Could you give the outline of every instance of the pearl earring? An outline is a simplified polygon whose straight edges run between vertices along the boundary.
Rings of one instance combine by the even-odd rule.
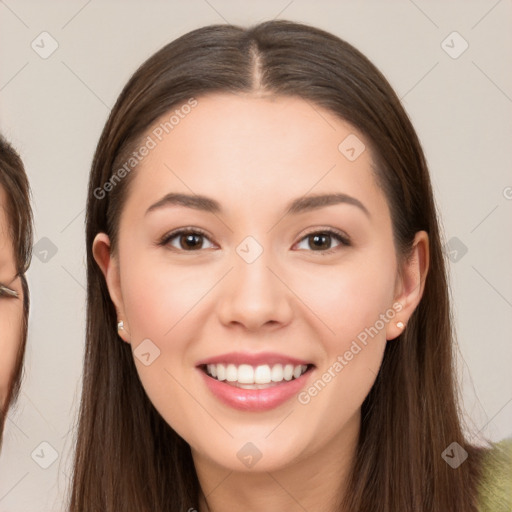
[[[400,321],[396,323],[396,324],[399,329],[403,329],[405,326],[406,325],[402,322]]]
[[[117,326],[118,330],[123,330],[124,328],[124,323],[123,321],[119,321]]]

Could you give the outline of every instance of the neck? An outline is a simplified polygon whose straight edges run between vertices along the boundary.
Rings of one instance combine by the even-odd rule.
[[[193,457],[201,489],[199,512],[258,512],[262,510],[269,512],[281,512],[285,510],[292,512],[340,512],[339,505],[345,493],[346,483],[352,469],[360,426],[360,416],[359,411],[345,426],[342,431],[320,444],[315,444],[314,451],[306,456],[301,456],[282,467],[271,471],[238,472],[221,467],[193,450]]]

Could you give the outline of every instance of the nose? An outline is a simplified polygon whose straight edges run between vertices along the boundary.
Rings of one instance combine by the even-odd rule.
[[[292,315],[292,306],[293,294],[287,286],[278,265],[270,256],[270,251],[265,250],[256,260],[249,263],[237,254],[234,254],[233,267],[222,283],[217,304],[217,310],[220,321],[225,325],[239,325],[250,331],[257,331],[262,329],[276,329],[290,322]]]

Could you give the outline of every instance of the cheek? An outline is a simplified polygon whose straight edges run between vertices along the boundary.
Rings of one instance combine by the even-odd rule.
[[[364,258],[358,257],[349,258],[335,266],[305,266],[300,272],[288,275],[290,286],[301,300],[310,310],[309,316],[314,319],[327,342],[327,350],[341,350],[361,333],[374,325],[381,315],[386,313],[392,305],[395,279],[395,263],[392,252],[387,258],[383,256],[384,252],[376,252],[373,258],[371,254]],[[378,326],[383,337],[386,333],[379,322]],[[310,316],[312,311],[315,317]]]
[[[396,262],[392,251],[382,251],[376,251],[338,278],[339,292],[334,298],[337,308],[337,316],[333,316],[333,324],[336,331],[336,336],[331,337],[327,349],[329,353],[325,366],[320,371],[316,386],[312,389],[308,389],[303,397],[303,403],[309,403],[323,412],[333,414],[331,428],[335,431],[338,425],[343,423],[359,409],[372,387],[379,372],[386,344],[386,328],[394,319],[396,312],[392,307],[393,303],[396,271]]]
[[[183,387],[195,370],[186,359],[188,342],[191,337],[190,329],[194,306],[212,284],[208,282],[208,277],[190,268],[168,265],[145,264],[142,260],[133,257],[130,262],[123,265],[121,276],[123,300],[130,333],[130,343],[134,352],[134,360],[141,382],[150,401],[170,425],[179,433],[184,433],[192,420],[186,420],[187,416],[195,417],[194,403]],[[150,351],[150,364],[146,365],[138,355]]]
[[[176,265],[165,264],[137,265],[137,261],[125,266],[121,279],[126,316],[129,320],[130,331],[135,343],[144,338],[166,339],[172,336],[173,331],[199,303],[201,299],[213,285],[215,281],[214,277],[208,272],[203,270],[199,272],[196,268]]]
[[[299,398],[299,402],[305,405],[314,403],[313,407],[331,414],[334,426],[347,420],[360,406],[371,388],[378,373],[386,344],[386,328],[396,315],[392,307],[396,269],[393,251],[376,250],[367,253],[365,258],[348,258],[336,267],[318,266],[314,270],[302,272],[294,287],[300,297],[314,312],[314,317],[309,313],[314,331],[318,335],[322,345],[323,356],[317,372],[317,379]],[[334,414],[333,403],[342,405]]]

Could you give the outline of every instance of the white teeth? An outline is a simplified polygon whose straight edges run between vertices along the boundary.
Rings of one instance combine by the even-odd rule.
[[[254,374],[255,374],[254,370],[252,366],[245,364],[243,364],[238,367],[238,376],[236,380],[240,383],[243,384],[251,384],[255,382],[254,379]]]
[[[283,368],[281,364],[277,364],[272,367],[271,376],[272,383],[273,382],[281,382],[283,379]]]
[[[281,365],[283,364],[267,365],[261,365],[254,367],[248,364],[242,364],[238,366],[233,364],[223,365],[225,364],[207,364],[206,369],[207,373],[218,380],[236,383],[241,385],[264,384],[276,383],[284,381],[289,381],[300,377],[308,369],[307,365],[299,365],[295,366],[291,364]]]
[[[256,368],[254,372],[254,383],[259,384],[267,384],[271,382],[272,381],[271,376],[271,371],[269,366],[267,365],[261,365],[257,367]]]
[[[302,367],[300,366],[296,366],[293,370],[293,377],[296,378],[300,377],[300,376],[302,373]]]
[[[224,365],[207,365],[210,366],[215,366],[216,368],[216,373],[217,373],[216,377],[219,381],[223,381],[226,380],[226,370]],[[211,371],[210,373],[213,377],[213,373]]]
[[[226,369],[226,380],[229,382],[233,382],[237,381],[238,373],[237,368],[234,364],[229,364]]]

